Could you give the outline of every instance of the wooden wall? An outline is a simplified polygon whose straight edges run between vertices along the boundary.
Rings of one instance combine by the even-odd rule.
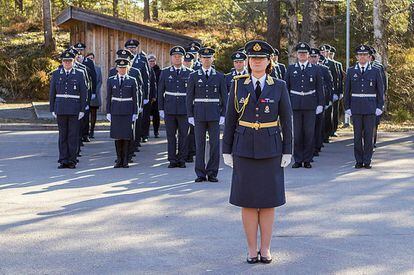
[[[148,54],[156,54],[158,64],[161,68],[170,65],[170,60],[169,51],[174,45],[164,41],[159,41],[124,32],[107,28],[84,22],[79,22],[70,26],[71,42],[72,45],[78,42],[83,42],[87,47],[85,51],[87,53],[91,52],[95,54],[95,61],[97,65],[101,67],[103,80],[102,87],[102,105],[100,110],[105,113],[106,101],[106,82],[110,68],[114,66],[114,61],[116,57],[116,51],[119,49],[123,49],[125,41],[132,38],[137,39],[140,43],[139,49]]]

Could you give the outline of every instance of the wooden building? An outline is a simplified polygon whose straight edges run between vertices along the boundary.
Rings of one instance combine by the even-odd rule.
[[[191,41],[198,40],[191,37],[129,21],[118,18],[79,8],[70,6],[59,14],[56,20],[57,25],[61,28],[70,31],[70,43],[72,45],[78,42],[83,42],[87,47],[85,51],[94,53],[97,65],[101,66],[103,79],[102,94],[103,103],[101,110],[105,110],[106,86],[106,80],[108,76],[109,69],[114,66],[114,61],[116,57],[116,51],[123,48],[125,41],[132,38],[137,39],[140,43],[140,49],[148,54],[155,54],[160,67],[169,66],[170,62],[169,49],[176,45],[187,46]]]

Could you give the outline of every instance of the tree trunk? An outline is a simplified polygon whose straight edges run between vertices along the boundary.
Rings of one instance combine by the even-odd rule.
[[[154,0],[151,2],[152,8],[152,16],[153,20],[158,21],[158,0]]]
[[[409,15],[408,22],[409,20],[408,26],[407,35],[412,35],[412,34],[414,31],[414,1],[412,1],[409,8]]]
[[[280,50],[281,23],[280,16],[280,0],[268,0],[267,7],[267,41],[274,47]]]
[[[388,62],[388,38],[387,33],[384,22],[384,11],[385,5],[384,0],[373,0],[373,16],[374,38],[374,45],[377,50],[378,54],[378,60],[383,64],[385,68],[387,68]]]
[[[119,17],[118,4],[118,0],[113,0],[113,16],[115,17]]]
[[[15,0],[15,9],[19,11],[21,13],[23,13],[23,0]]]
[[[286,19],[287,23],[286,30],[288,41],[288,50],[289,54],[288,58],[289,64],[296,62],[296,58],[294,50],[295,47],[298,42],[299,33],[298,32],[298,21],[297,8],[298,0],[285,0],[286,6]]]
[[[301,41],[309,43],[312,47],[316,47],[317,42],[318,38],[319,29],[318,14],[319,4],[319,0],[305,0],[304,2],[302,14],[303,14],[302,28],[301,37]]]
[[[149,0],[144,0],[144,20],[145,22],[149,22],[150,20],[150,13]]]
[[[53,38],[52,17],[51,8],[51,4],[50,0],[43,0],[43,17],[44,37],[44,44],[46,52],[49,52],[55,50],[56,44],[55,46],[55,42]]]

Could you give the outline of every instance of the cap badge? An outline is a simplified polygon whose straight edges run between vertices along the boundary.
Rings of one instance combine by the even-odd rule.
[[[261,50],[263,48],[257,43],[256,43],[253,48],[253,50],[257,52]]]

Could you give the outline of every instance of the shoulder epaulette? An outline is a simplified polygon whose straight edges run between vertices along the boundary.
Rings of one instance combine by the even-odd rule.
[[[238,75],[233,77],[233,80],[236,80],[249,77],[251,76],[249,74],[245,74],[243,75]]]

